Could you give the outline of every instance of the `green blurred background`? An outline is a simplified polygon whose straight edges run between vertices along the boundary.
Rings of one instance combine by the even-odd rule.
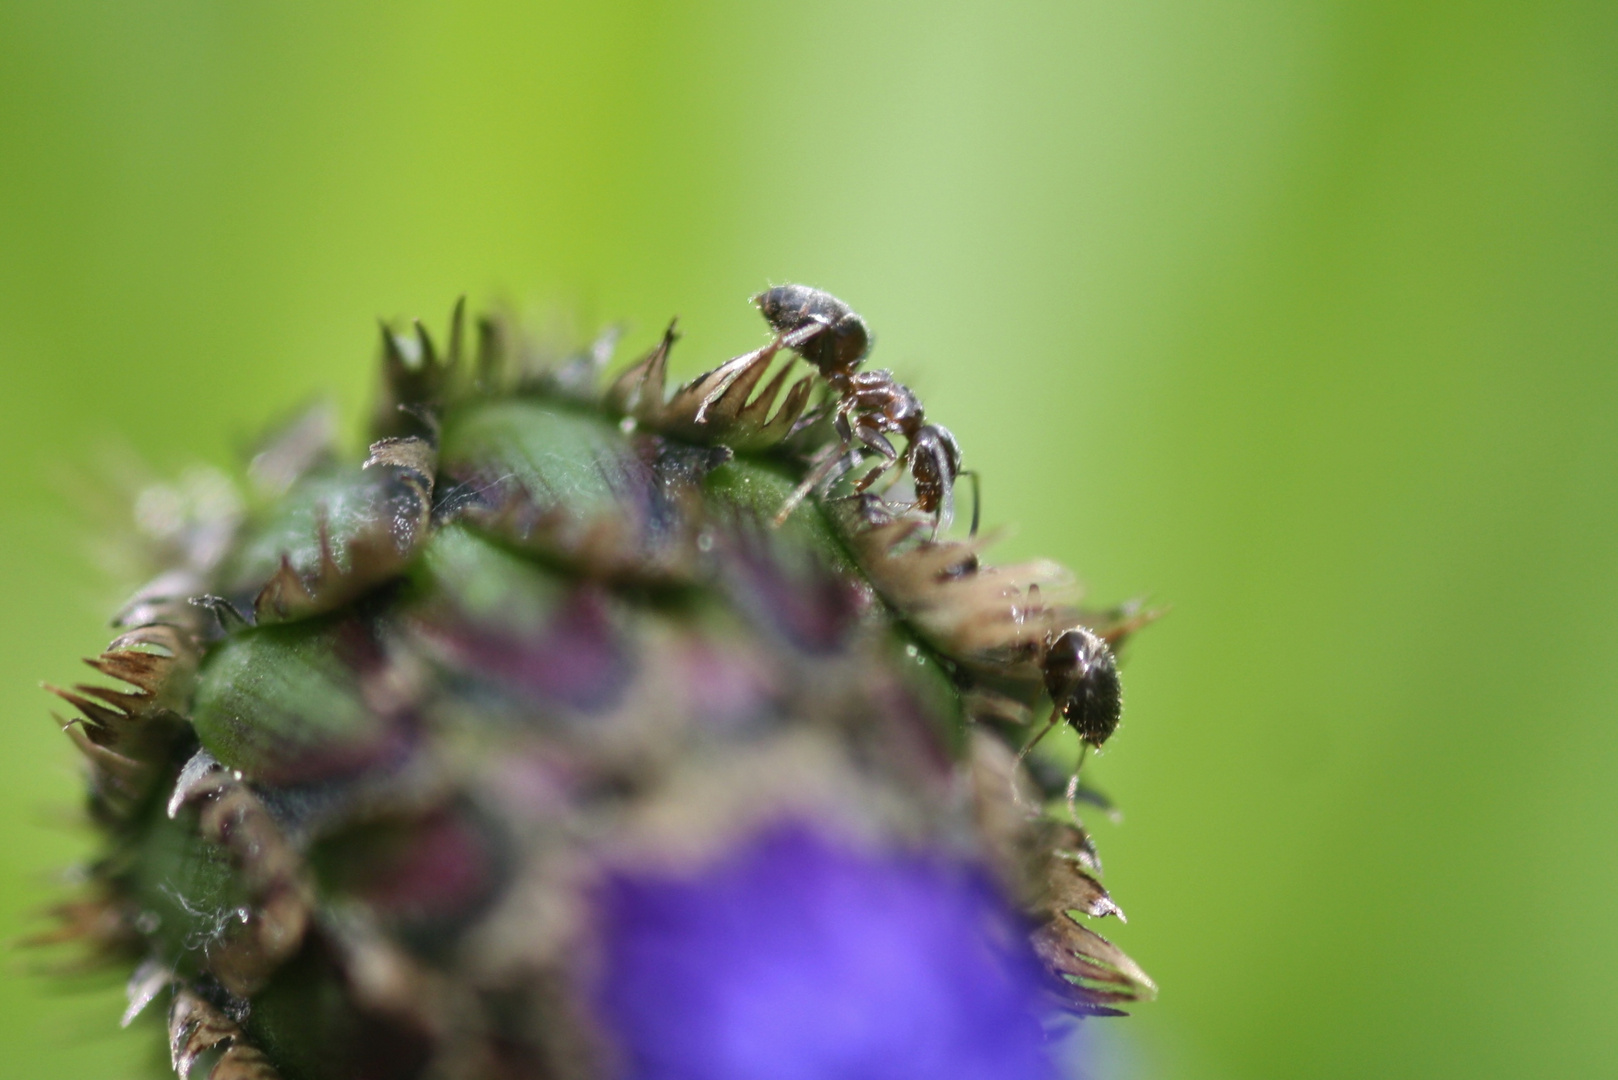
[[[1110,885],[1133,919],[1118,935],[1163,985],[1161,1001],[1101,1033],[1114,1078],[1618,1076],[1618,782],[1618,557],[1618,427],[1618,7],[1610,3],[1215,2],[537,4],[9,0],[0,6],[0,346],[4,355],[0,560],[0,935],[21,934],[86,840],[63,822],[76,797],[73,763],[35,680],[76,678],[75,657],[100,649],[116,592],[86,558],[62,479],[111,445],[170,469],[197,458],[224,463],[259,424],[324,388],[355,418],[370,386],[376,315],[420,315],[439,326],[456,294],[559,304],[588,328],[626,317],[634,352],[677,312],[686,374],[762,340],[748,296],[770,281],[808,280],[850,299],[878,331],[878,361],[915,386],[984,474],[987,518],[1021,523],[1002,556],[1043,552],[1069,561],[1107,599],[1147,592],[1175,607],[1130,656],[1126,726],[1090,774],[1126,806],[1124,826],[1099,825]],[[151,1037],[116,1034],[117,990],[0,979],[0,1072],[32,1079],[133,1076]]]

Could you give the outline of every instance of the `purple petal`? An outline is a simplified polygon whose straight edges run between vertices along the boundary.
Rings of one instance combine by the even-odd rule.
[[[757,837],[691,877],[623,873],[609,880],[599,900],[605,969],[597,1003],[634,1080],[1043,1080],[1053,1076],[1037,1017],[1039,976],[1005,909],[982,872],[937,856],[904,852],[874,854],[841,848],[803,827],[779,827]]]

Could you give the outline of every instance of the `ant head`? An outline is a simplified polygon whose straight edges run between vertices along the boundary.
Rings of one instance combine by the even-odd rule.
[[[1102,639],[1083,627],[1074,627],[1056,636],[1047,651],[1043,666],[1046,689],[1065,722],[1071,725],[1085,743],[1098,747],[1116,730],[1121,716],[1121,686],[1113,653]]]

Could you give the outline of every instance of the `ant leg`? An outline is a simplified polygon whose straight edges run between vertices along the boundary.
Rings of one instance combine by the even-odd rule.
[[[1090,746],[1089,742],[1082,742],[1079,760],[1068,782],[1065,794],[1065,800],[1069,818],[1082,829],[1083,824],[1076,812],[1076,801],[1082,767],[1085,757]]]
[[[868,442],[863,433],[863,420],[850,420],[854,414],[851,399],[845,398],[838,402],[833,418],[833,429],[845,447],[851,446],[857,441]]]
[[[1056,727],[1061,718],[1060,709],[1053,709],[1051,716],[1046,724],[1017,754],[1011,772],[1011,792],[1015,803],[1019,806],[1028,809],[1017,790],[1017,775],[1024,761],[1047,734]]]
[[[772,527],[780,528],[796,508],[818,485],[835,480],[858,464],[858,453],[851,450],[840,455],[835,452],[844,448],[829,445],[826,449],[832,452],[817,464],[785,501],[772,522]]]
[[[824,419],[827,414],[825,404],[818,404],[807,409],[794,424],[789,435],[794,434],[810,427]]]
[[[819,401],[808,408],[793,424],[788,434],[788,439],[816,425],[830,416],[835,427],[843,407],[842,401],[828,385],[822,383],[820,388],[823,393]]]
[[[882,453],[880,448],[875,448],[882,459],[877,466],[859,480],[854,486],[856,492],[863,493],[867,491],[885,474],[891,471],[900,461],[899,457]]]
[[[900,455],[884,434],[880,425],[873,417],[867,415],[859,418],[853,425],[851,435],[847,441],[856,440],[868,449],[875,452],[890,463],[896,460]]]
[[[892,468],[893,462],[886,461],[879,464],[854,484],[854,492],[862,494],[866,492],[874,485],[877,480]]]
[[[832,330],[832,324],[820,316],[811,316],[812,321],[806,325],[784,334],[777,339],[782,346],[802,354],[802,348],[819,335]]]
[[[855,483],[854,490],[862,494],[869,490],[882,476],[891,470],[903,460],[903,456],[898,453],[890,442],[876,426],[866,423],[857,423],[853,430],[853,437],[868,450],[875,452],[881,459],[877,466]]]

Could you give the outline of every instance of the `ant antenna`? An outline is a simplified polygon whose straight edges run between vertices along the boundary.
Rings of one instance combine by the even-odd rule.
[[[1082,827],[1082,823],[1076,812],[1076,801],[1082,767],[1086,756],[1091,744],[1087,742],[1082,742],[1078,761],[1068,783],[1065,794],[1066,807],[1071,820]]]
[[[963,470],[959,475],[970,477],[972,487],[973,505],[969,534],[969,538],[976,536],[979,530],[980,516],[980,489],[979,474],[974,470]]]

